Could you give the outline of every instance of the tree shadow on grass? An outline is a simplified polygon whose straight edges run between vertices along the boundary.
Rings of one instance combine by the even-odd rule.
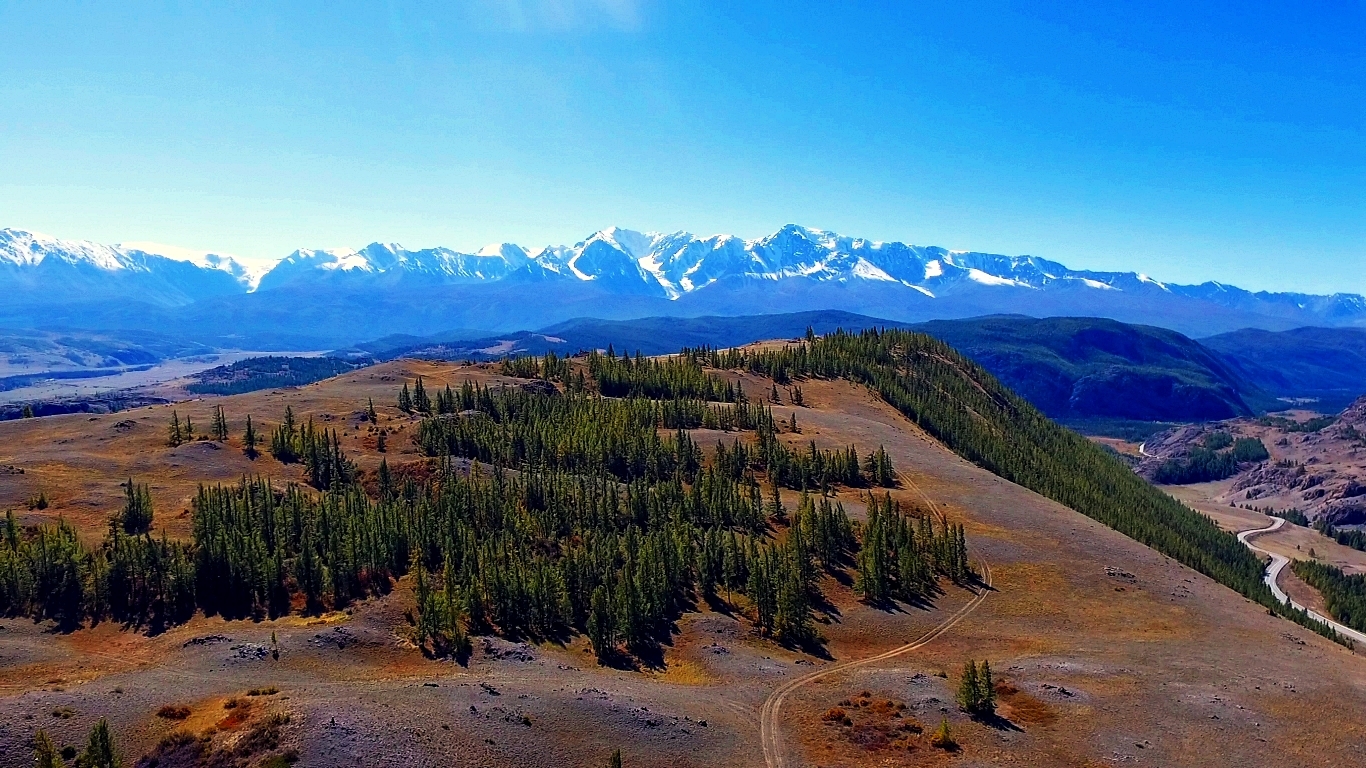
[[[1023,732],[1022,728],[1009,720],[992,711],[991,713],[979,713],[970,715],[973,720],[993,729],[1000,731]]]

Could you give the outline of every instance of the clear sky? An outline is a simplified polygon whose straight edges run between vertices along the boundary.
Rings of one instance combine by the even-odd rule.
[[[0,225],[106,242],[153,241],[272,260],[298,247],[360,246],[376,240],[471,250],[489,242],[572,243],[605,226],[762,236],[789,222],[860,236],[1055,259],[1076,268],[1139,270],[1172,282],[1219,280],[1254,289],[1366,292],[1366,3],[1350,2],[907,2],[903,3],[621,0],[493,0],[368,3],[60,3],[0,2]]]

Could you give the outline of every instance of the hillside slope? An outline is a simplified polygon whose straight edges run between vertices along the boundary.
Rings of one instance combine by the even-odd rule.
[[[940,339],[976,362],[1052,418],[1104,417],[1152,421],[1205,421],[1248,415],[1252,410],[1247,399],[1261,400],[1265,397],[1219,356],[1179,333],[1151,326],[1129,325],[1099,318],[1055,318],[990,317],[958,321],[937,321],[914,326],[918,330]]]
[[[1305,327],[1276,333],[1255,329],[1246,329],[1201,339],[1200,343],[1217,352],[1245,379],[1277,397],[1317,399],[1316,408],[1328,412],[1342,408],[1366,391],[1366,329]]]
[[[1065,767],[1114,762],[1192,767],[1216,764],[1268,767],[1351,765],[1366,703],[1366,671],[1355,657],[1114,530],[960,458],[913,423],[942,428],[940,414],[903,415],[867,389],[839,379],[808,379],[806,406],[773,405],[775,418],[800,418],[802,433],[782,435],[796,449],[813,440],[822,450],[853,444],[861,454],[884,444],[907,480],[889,493],[908,510],[930,504],[963,525],[974,561],[991,567],[994,586],[978,609],[923,649],[801,688],[788,702],[781,720],[789,764],[858,766],[906,760]],[[647,767],[764,766],[755,715],[776,688],[813,670],[886,651],[950,618],[972,594],[952,584],[932,603],[885,610],[862,604],[849,585],[823,575],[819,586],[835,612],[821,626],[832,660],[801,654],[753,634],[748,610],[713,610],[703,600],[683,615],[657,667],[618,669],[596,665],[582,638],[537,643],[478,636],[467,666],[425,658],[408,640],[405,614],[416,606],[411,579],[344,612],[234,622],[202,616],[153,636],[110,623],[65,635],[26,619],[0,619],[0,765],[28,765],[27,740],[42,726],[62,744],[80,744],[96,718],[107,717],[129,761],[180,729],[229,745],[272,716],[288,717],[279,746],[296,748],[302,764],[425,764],[535,768],[602,764],[619,748],[627,765]],[[430,465],[406,438],[421,422],[393,407],[395,388],[422,375],[429,387],[516,384],[486,368],[399,360],[311,385],[180,404],[180,414],[206,425],[215,404],[228,411],[234,437],[224,444],[165,445],[166,409],[0,423],[0,463],[28,470],[0,488],[0,504],[16,503],[45,486],[52,489],[52,507],[17,512],[25,525],[64,518],[98,536],[123,496],[118,483],[130,475],[151,480],[159,528],[174,538],[188,536],[198,483],[232,483],[245,472],[302,482],[301,465],[244,456],[240,436],[247,413],[268,433],[284,411],[337,426],[348,454],[368,473],[383,459],[402,477],[421,477]],[[967,659],[989,659],[1001,685],[998,719],[975,720],[952,706],[960,668]],[[943,392],[950,409],[983,408],[997,427],[1006,423],[986,400],[1001,391],[959,360],[954,367],[986,389],[977,396],[955,386]],[[359,416],[372,398],[393,438],[380,454]],[[926,743],[940,719],[948,719],[962,752],[950,759]],[[717,371],[757,398],[778,382],[753,372]],[[867,521],[858,495],[838,492],[853,518]],[[852,720],[848,727],[822,717],[842,705]],[[154,714],[173,705],[190,713],[181,722]],[[783,502],[796,509],[799,496],[784,492]],[[701,441],[734,436],[703,431]]]
[[[1020,316],[1000,316],[913,324],[839,311],[825,311],[732,317],[714,316],[695,318],[654,317],[619,321],[582,318],[527,332],[456,341],[407,342],[386,350],[369,343],[359,349],[386,359],[405,355],[438,359],[498,359],[507,355],[571,354],[583,350],[614,348],[619,353],[669,354],[683,347],[732,347],[763,339],[800,337],[810,328],[820,336],[839,329],[911,328],[943,340],[973,360],[1052,418],[1102,418],[1159,421],[1214,420],[1246,415],[1269,398],[1246,381],[1224,359],[1177,332],[1095,318],[1031,318]]]

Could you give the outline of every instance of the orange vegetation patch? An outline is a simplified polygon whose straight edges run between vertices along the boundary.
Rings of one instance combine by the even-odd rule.
[[[1003,710],[1000,714],[1008,720],[1021,725],[1036,725],[1043,726],[1051,724],[1057,720],[1057,714],[1053,708],[1024,692],[1007,682],[1002,681],[997,683],[995,688],[999,702]]]
[[[826,726],[835,730],[838,738],[866,752],[878,752],[897,749],[913,750],[924,730],[922,725],[913,718],[904,713],[905,703],[890,699],[877,699],[865,690],[858,696],[842,700],[837,705],[826,710],[821,719]]]
[[[224,707],[231,713],[216,724],[216,728],[221,731],[233,730],[239,728],[251,718],[253,707],[252,702],[236,698],[231,698],[224,702]]]

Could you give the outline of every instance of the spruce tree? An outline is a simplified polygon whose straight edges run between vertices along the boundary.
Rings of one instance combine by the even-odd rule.
[[[213,422],[213,430],[214,440],[220,442],[224,442],[228,440],[228,427],[226,417],[222,406],[215,406]]]
[[[378,418],[373,402],[373,398],[368,398],[368,404],[366,414],[368,420],[373,424],[377,424]]]
[[[173,410],[172,420],[168,428],[168,445],[175,448],[184,442],[184,436],[181,423],[177,412]]]
[[[153,519],[153,511],[152,502],[148,486],[135,484],[130,477],[125,485],[125,504],[119,518],[124,532],[130,535],[142,534],[149,530]]]
[[[426,391],[422,377],[418,376],[416,380],[415,386],[412,398],[412,406],[418,411],[423,414],[430,414],[432,410],[431,401]]]
[[[974,714],[978,711],[980,700],[980,684],[977,667],[975,661],[969,660],[964,667],[957,696],[957,703],[963,711]]]
[[[994,683],[990,666],[988,661],[984,660],[981,665],[978,676],[978,712],[984,715],[991,715],[995,713],[996,704]]]
[[[404,414],[411,414],[413,409],[413,401],[406,381],[399,393],[397,406]]]
[[[605,664],[611,657],[616,648],[616,618],[612,610],[612,598],[606,586],[598,585],[598,588],[593,590],[593,598],[587,622],[587,634],[589,634],[589,645],[593,646],[593,655],[597,656],[598,664]]]
[[[114,742],[107,720],[102,718],[96,723],[91,732],[85,750],[78,759],[78,765],[82,768],[121,768],[122,761]]]
[[[64,763],[59,754],[57,747],[48,735],[43,729],[39,729],[33,737],[34,749],[34,759],[36,768],[62,768]]]
[[[254,429],[251,416],[248,414],[243,437],[244,453],[250,458],[254,460],[258,454],[257,447],[258,441],[258,437]]]
[[[953,751],[957,749],[958,745],[952,734],[949,722],[945,716],[941,721],[941,724],[931,736],[930,742],[932,746],[949,751]]]

